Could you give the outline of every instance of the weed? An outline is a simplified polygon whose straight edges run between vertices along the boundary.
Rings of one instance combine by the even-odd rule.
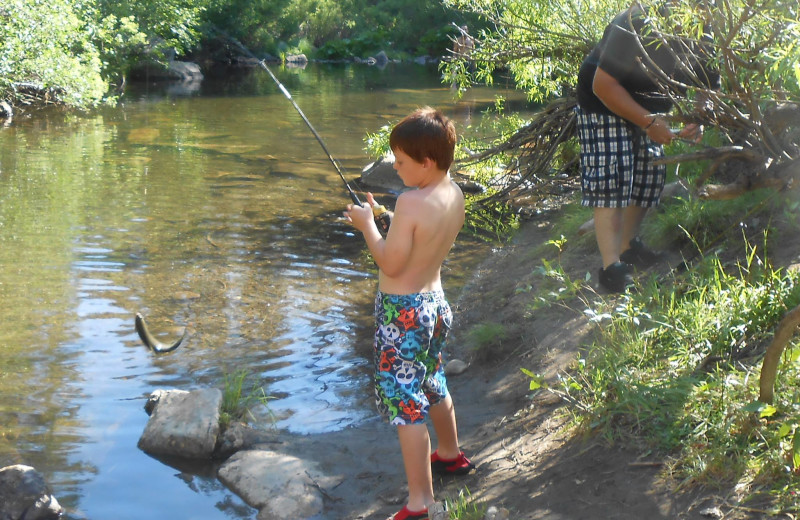
[[[478,324],[470,329],[467,334],[468,340],[472,346],[477,360],[486,360],[497,354],[497,349],[501,347],[503,343],[508,337],[508,332],[505,325],[499,323],[488,322]]]
[[[587,271],[583,279],[573,279],[566,273],[561,265],[561,256],[567,244],[567,239],[562,235],[557,239],[548,240],[545,244],[557,247],[558,255],[556,262],[552,262],[542,257],[542,265],[534,269],[534,274],[542,278],[543,282],[534,295],[533,301],[529,306],[529,311],[533,311],[550,305],[555,302],[572,299],[586,287],[592,275]],[[533,288],[530,284],[517,289],[517,292],[530,292]]]
[[[458,497],[453,500],[446,500],[447,509],[449,513],[449,518],[460,520],[484,520],[487,508],[484,503],[472,501],[469,490],[465,488],[459,491]]]
[[[267,395],[262,387],[253,384],[246,388],[246,384],[249,374],[246,369],[242,369],[232,374],[225,374],[224,379],[223,397],[220,415],[220,425],[225,428],[235,421],[242,421],[248,418],[255,420],[251,408],[260,405],[266,408],[271,418],[272,414],[267,402],[274,398]]]
[[[800,470],[800,349],[797,342],[787,351],[776,388],[776,403],[772,406],[757,404],[759,361],[774,329],[786,311],[800,303],[800,275],[771,268],[768,262],[757,255],[756,247],[745,244],[748,253],[743,261],[728,268],[715,258],[706,258],[682,280],[676,280],[672,290],[655,284],[642,286],[639,293],[619,297],[612,305],[603,301],[587,314],[604,325],[598,328],[596,341],[562,380],[563,393],[575,401],[574,415],[584,426],[610,438],[636,439],[675,457],[674,473],[688,481],[706,484],[736,483],[743,488],[770,488],[780,504],[788,504],[800,487],[795,476]]]

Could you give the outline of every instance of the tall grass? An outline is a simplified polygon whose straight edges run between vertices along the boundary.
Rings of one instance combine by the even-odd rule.
[[[687,483],[697,482],[707,485],[736,484],[740,490],[767,490],[775,496],[778,509],[796,511],[800,463],[800,341],[788,347],[776,384],[776,402],[771,407],[757,402],[761,356],[783,314],[800,303],[800,275],[771,267],[748,246],[750,252],[742,262],[727,267],[715,258],[707,258],[685,276],[671,280],[672,286],[652,281],[637,294],[625,295],[611,304],[604,302],[590,312],[598,323],[596,340],[583,354],[573,370],[563,378],[563,391],[576,405],[573,409],[578,423],[609,438],[640,443],[673,459],[672,471]]]

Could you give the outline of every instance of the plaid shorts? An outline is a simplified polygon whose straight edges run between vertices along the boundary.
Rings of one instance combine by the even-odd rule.
[[[580,143],[582,206],[613,208],[633,205],[645,208],[658,205],[666,176],[666,165],[652,165],[653,160],[664,156],[663,147],[648,138],[644,132],[622,118],[610,115],[585,112],[578,107],[576,111],[578,118],[577,126]]]

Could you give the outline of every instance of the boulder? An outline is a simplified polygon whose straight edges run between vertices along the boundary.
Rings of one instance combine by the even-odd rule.
[[[285,58],[285,62],[288,64],[300,64],[304,65],[308,63],[308,57],[304,54],[298,54],[294,55],[287,55]]]
[[[394,157],[391,153],[390,153],[363,168],[360,180],[360,184],[371,188],[398,194],[408,189],[399,177],[393,167]]]
[[[23,465],[14,465],[0,469],[0,519],[7,520],[52,520],[59,519],[64,510],[52,495],[42,475],[32,467]]]
[[[389,59],[385,51],[380,51],[375,57],[374,55],[375,63],[378,67],[382,67],[386,66],[389,62]]]
[[[220,481],[242,498],[249,506],[259,509],[258,520],[299,520],[312,518],[322,513],[324,505],[320,488],[325,478],[320,472],[315,462],[268,450],[250,450],[237,452],[220,467],[218,474]]]
[[[204,77],[199,67],[196,63],[179,61],[170,61],[168,64],[168,74],[170,78],[179,80],[185,82],[196,82],[202,80]]]
[[[217,388],[188,391],[174,390],[154,392],[146,407],[152,409],[152,414],[137,445],[148,454],[177,456],[187,458],[212,458],[220,430],[219,420],[222,401],[222,392]]]

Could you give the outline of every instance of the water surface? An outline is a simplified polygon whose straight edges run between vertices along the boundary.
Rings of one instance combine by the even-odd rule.
[[[194,88],[148,83],[132,86],[117,106],[81,114],[48,113],[17,120],[0,130],[0,446],[0,466],[22,462],[42,471],[71,519],[181,519],[254,518],[254,512],[214,478],[213,468],[177,469],[152,458],[135,448],[147,420],[143,407],[147,394],[158,388],[221,387],[225,377],[243,369],[272,399],[269,410],[254,409],[258,422],[308,435],[336,430],[375,419],[369,380],[371,304],[375,289],[375,271],[361,240],[340,217],[347,200],[341,181],[317,141],[266,73],[258,70],[208,78]],[[355,179],[365,163],[363,136],[425,104],[440,107],[462,128],[475,121],[500,89],[475,89],[458,101],[439,81],[435,68],[392,65],[382,70],[370,67],[313,65],[304,70],[273,68],[348,174]],[[462,234],[444,273],[447,292],[453,297],[487,246]],[[141,312],[162,341],[173,341],[185,327],[189,337],[176,352],[157,357],[143,346],[133,328],[135,312]],[[504,92],[512,102],[523,103],[513,92]]]

